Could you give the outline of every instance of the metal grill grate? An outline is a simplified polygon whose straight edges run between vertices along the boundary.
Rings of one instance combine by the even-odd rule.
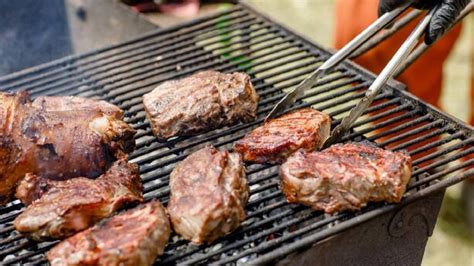
[[[136,150],[130,159],[140,165],[146,200],[157,198],[166,204],[169,192],[168,177],[175,164],[197,149],[210,144],[223,148],[231,148],[233,143],[262,122],[264,116],[283,95],[285,91],[296,85],[328,56],[328,52],[273,22],[250,8],[241,4],[220,13],[167,29],[159,30],[128,42],[87,53],[62,59],[0,78],[0,91],[28,90],[33,95],[74,95],[104,99],[126,110],[126,120],[138,130]],[[301,206],[287,204],[278,187],[279,179],[276,166],[262,165],[247,165],[251,196],[247,209],[248,218],[237,231],[211,245],[194,246],[174,235],[159,262],[164,264],[187,263],[222,263],[267,262],[286,255],[371,218],[391,210],[397,206],[382,204],[371,204],[360,212],[326,215]],[[472,128],[455,119],[433,109],[402,90],[403,85],[391,82],[344,140],[369,140],[380,146],[396,150],[407,149],[414,158],[414,173],[402,205],[431,193],[441,190],[474,174],[474,160],[469,158],[474,154]],[[144,116],[141,96],[164,81],[179,78],[204,69],[214,69],[226,72],[244,71],[249,74],[261,98],[258,111],[259,117],[254,123],[241,124],[192,137],[174,138],[162,144],[156,141]],[[312,106],[331,115],[335,125],[363,95],[373,78],[372,74],[348,62],[323,79],[291,108]],[[38,243],[30,242],[15,231],[12,222],[24,207],[18,200],[0,208],[0,260],[6,263],[46,263],[44,253],[57,242]]]

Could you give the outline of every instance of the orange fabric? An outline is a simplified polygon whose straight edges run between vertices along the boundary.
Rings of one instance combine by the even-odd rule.
[[[454,45],[461,31],[461,25],[458,25],[440,40],[415,62],[401,75],[397,79],[406,84],[411,92],[426,101],[438,107],[441,91],[443,65]],[[378,0],[336,0],[336,10],[335,37],[334,44],[336,48],[340,48],[353,38],[377,18],[377,10]],[[412,30],[418,21],[414,21],[390,38],[383,42],[373,49],[355,60],[356,62],[375,73],[380,73],[380,72]]]

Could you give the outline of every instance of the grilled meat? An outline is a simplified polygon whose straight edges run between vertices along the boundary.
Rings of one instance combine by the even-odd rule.
[[[82,177],[75,178],[64,181],[56,181],[32,175],[22,181],[18,188],[17,196],[25,202],[33,202],[15,219],[14,224],[17,230],[35,240],[52,239],[60,239],[71,235],[87,228],[104,218],[110,216],[113,212],[130,203],[142,202],[142,185],[138,172],[138,165],[129,163],[124,159],[115,162],[105,174],[94,180]]]
[[[271,163],[275,164],[284,162],[284,160],[298,149],[302,149],[309,151],[320,148],[328,137],[330,132],[331,120],[329,116],[323,113],[310,108],[307,108],[294,111],[267,122],[263,125],[257,128],[235,143],[234,149],[238,152],[242,154],[245,161],[260,163]]]
[[[245,218],[244,207],[248,201],[249,193],[244,166],[239,154],[220,151],[212,147],[206,147],[192,154],[178,164],[171,174],[170,179],[170,199],[168,210],[174,231],[190,241],[197,243],[210,243],[236,229]]]
[[[108,103],[104,101],[70,96],[40,96],[35,98],[32,104],[33,107],[38,108],[47,112],[66,111],[79,111],[98,110],[102,112],[107,115],[114,117],[118,119],[123,119],[124,115],[123,110],[112,104]]]
[[[320,152],[314,152],[308,153],[301,151],[294,154],[281,166],[280,173],[282,180],[281,187],[288,201],[292,203],[301,203],[311,207],[316,210],[323,210],[328,213],[333,213],[348,210],[357,210],[363,207],[369,202],[385,201],[391,203],[400,201],[404,193],[411,174],[411,159],[405,152],[394,152],[371,146],[367,144],[351,143],[345,145],[340,144],[334,145]]]
[[[248,122],[255,119],[259,98],[250,81],[250,77],[243,73],[226,74],[213,71],[205,71],[180,80],[165,82],[143,97],[143,101],[148,120],[150,121],[153,132],[159,140],[164,140],[174,136],[184,136],[202,132],[227,125],[232,125],[238,122]]]
[[[41,97],[31,102],[26,91],[15,94],[6,94],[0,93],[0,205],[10,201],[17,183],[27,173],[37,174],[45,178],[50,178],[62,180],[79,176],[94,178],[104,173],[115,159],[123,157],[124,153],[129,152],[134,149],[134,138],[135,130],[122,121],[123,113],[119,108],[105,102],[72,97]]]
[[[101,222],[93,227],[79,233],[63,241],[51,249],[47,255],[48,259],[53,266],[62,265],[152,265],[156,258],[161,255],[168,241],[171,231],[168,217],[162,205],[157,201],[153,201],[122,213]]]

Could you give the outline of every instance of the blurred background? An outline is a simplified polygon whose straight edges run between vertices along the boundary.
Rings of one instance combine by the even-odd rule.
[[[160,27],[167,27],[232,6],[224,1],[208,1],[188,0],[183,4],[177,4],[162,0],[148,1],[126,0],[122,1],[114,0],[50,0],[40,1],[32,0],[10,1],[0,1],[0,76],[43,63],[72,54],[84,52],[126,40]],[[446,194],[436,228],[426,247],[423,265],[474,265],[474,244],[472,218],[474,211],[474,182],[466,182],[449,189]],[[303,35],[316,43],[328,48],[334,48],[336,22],[338,18],[335,14],[335,0],[246,0],[249,4],[278,22]],[[450,114],[468,123],[473,111],[471,104],[471,92],[474,58],[474,18],[472,14],[466,17],[460,36],[443,67],[443,81],[439,107]]]

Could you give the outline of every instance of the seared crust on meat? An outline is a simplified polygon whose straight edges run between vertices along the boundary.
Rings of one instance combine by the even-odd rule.
[[[152,265],[158,256],[162,254],[170,236],[171,231],[168,217],[164,208],[159,201],[152,201],[152,202],[141,205],[133,209],[123,212],[101,222],[93,227],[79,233],[63,241],[51,249],[47,255],[49,261],[53,266],[60,265]]]
[[[169,81],[160,85],[151,92],[143,96],[143,101],[148,120],[150,121],[153,132],[160,141],[176,136],[185,136],[206,131],[227,125],[232,125],[239,122],[248,122],[255,119],[259,97],[250,81],[250,77],[244,73],[235,73],[227,74],[214,71],[204,71],[179,80]]]
[[[57,111],[78,111],[95,110],[99,110],[105,114],[114,117],[118,119],[124,119],[124,111],[118,107],[114,105],[104,101],[71,96],[39,96],[32,101],[32,106],[48,112]]]
[[[220,151],[212,147],[206,147],[192,154],[178,164],[171,174],[170,179],[170,199],[168,210],[174,231],[189,240],[196,243],[211,242],[235,230],[245,218],[245,206],[249,197],[249,193],[244,166],[239,154]]]
[[[316,210],[323,210],[328,213],[350,210],[357,210],[363,207],[369,202],[385,201],[391,203],[400,201],[405,191],[408,182],[411,176],[411,159],[409,155],[403,152],[393,152],[365,144],[355,143],[334,145],[320,152],[312,152],[308,153],[301,151],[294,154],[280,167],[280,175],[282,179],[281,188],[289,203],[300,203],[311,207]]]
[[[32,175],[22,181],[17,196],[27,202],[32,202],[14,221],[15,229],[35,240],[52,239],[60,239],[71,235],[87,228],[121,208],[127,204],[140,202],[143,200],[142,193],[143,188],[138,173],[138,165],[129,163],[124,158],[114,163],[107,173],[94,180],[81,177],[70,179],[66,181],[55,181]],[[24,194],[28,198],[23,198]]]
[[[17,182],[23,178],[26,173],[34,173],[46,178],[62,180],[79,176],[94,178],[104,173],[114,160],[123,157],[125,153],[133,150],[135,143],[134,138],[135,130],[121,120],[123,113],[119,108],[105,102],[73,97],[41,97],[32,102],[26,92],[20,92],[15,94],[0,93],[0,205],[7,203],[13,196]]]
[[[329,116],[311,108],[304,108],[289,113],[267,122],[263,125],[257,128],[235,143],[234,149],[238,152],[242,154],[245,161],[260,163],[269,163],[276,164],[281,163],[294,152],[299,149],[310,151],[321,148],[324,142],[328,137],[330,132],[331,120]]]

